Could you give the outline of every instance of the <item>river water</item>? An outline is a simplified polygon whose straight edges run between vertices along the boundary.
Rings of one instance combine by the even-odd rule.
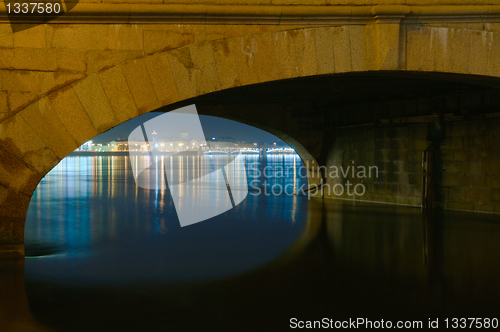
[[[298,156],[268,156],[264,161],[255,156],[247,156],[245,162],[249,195],[234,208],[216,217],[181,228],[169,190],[143,190],[136,186],[128,157],[112,156],[68,157],[44,178],[34,194],[26,222],[26,257],[23,276],[20,272],[14,281],[19,289],[2,301],[21,302],[8,309],[18,315],[7,315],[41,330],[56,331],[263,331],[288,329],[292,318],[305,321],[322,319],[345,320],[359,318],[390,321],[406,320],[419,321],[426,327],[430,319],[438,319],[442,328],[446,319],[466,317],[498,318],[500,306],[500,223],[498,215],[452,211],[424,213],[418,208],[316,198],[301,194],[299,189],[308,185]],[[199,167],[196,156],[184,156],[178,164],[186,170]],[[271,190],[288,186],[299,194],[289,195]]]
[[[251,190],[244,201],[233,209],[211,219],[185,227],[180,225],[169,189],[157,190],[143,189],[136,185],[130,165],[147,161],[147,156],[131,157],[119,156],[67,157],[43,179],[34,194],[28,213],[25,234],[27,248],[26,275],[40,280],[57,280],[68,285],[153,283],[186,282],[214,279],[243,273],[273,261],[297,240],[302,232],[307,218],[307,197],[294,195],[258,195],[260,188],[276,185],[292,189],[308,186],[304,170],[300,175],[302,163],[297,155],[284,155],[268,156],[262,166],[258,156],[249,155],[245,158],[247,182]],[[213,159],[216,165],[225,162],[226,156],[167,156],[177,174],[193,174]],[[194,190],[187,199],[199,201],[204,199],[204,192]],[[208,194],[216,200],[220,194],[216,189]],[[274,172],[281,169],[289,171],[276,177]],[[265,166],[267,179],[259,171]]]

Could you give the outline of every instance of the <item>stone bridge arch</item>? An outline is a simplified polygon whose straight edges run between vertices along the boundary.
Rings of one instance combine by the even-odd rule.
[[[309,76],[378,71],[433,72],[470,75],[466,79],[496,86],[498,81],[485,78],[500,76],[500,26],[486,24],[464,25],[401,24],[401,18],[409,12],[408,6],[377,6],[370,11],[374,22],[333,26],[304,27],[299,25],[238,28],[236,32],[228,28],[215,27],[198,42],[196,34],[200,27],[187,27],[177,34],[168,33],[159,26],[131,25],[43,25],[2,37],[9,47],[0,51],[3,82],[0,123],[0,251],[9,255],[23,255],[24,220],[31,196],[41,178],[62,159],[86,141],[138,115],[209,93],[242,86]],[[316,145],[322,134],[311,140],[256,118],[254,125],[273,130],[294,139],[291,144],[303,149],[302,155],[313,160],[321,154]],[[41,36],[53,38],[41,45],[32,35]],[[97,48],[96,52],[84,52],[88,49]],[[316,151],[309,155],[305,151]]]

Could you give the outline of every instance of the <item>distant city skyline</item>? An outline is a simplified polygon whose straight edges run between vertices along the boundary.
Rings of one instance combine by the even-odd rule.
[[[281,143],[284,142],[274,135],[263,130],[245,124],[230,120],[211,116],[200,115],[199,117],[205,136],[206,140],[219,137],[231,137],[238,141],[273,142]],[[130,134],[136,127],[149,120],[162,114],[161,113],[153,112],[139,116],[111,129],[104,133],[94,138],[93,141],[97,143],[108,142],[119,139],[127,139]],[[178,128],[178,132],[166,133],[161,132],[161,128],[156,129],[159,135],[169,137],[179,136],[184,128]]]

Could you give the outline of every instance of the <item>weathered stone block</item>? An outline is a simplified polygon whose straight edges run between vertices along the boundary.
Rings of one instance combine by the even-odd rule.
[[[316,54],[318,67],[318,74],[323,74],[334,73],[335,64],[334,61],[334,48],[332,31],[332,27],[326,27],[314,29],[316,50]]]
[[[54,25],[48,25],[47,29],[52,31],[48,32],[53,36],[49,42],[52,48],[72,49],[89,50],[103,50],[107,48],[108,44],[108,25],[90,24],[82,24],[60,25],[56,24]]]
[[[36,70],[43,71],[57,71],[57,54],[55,50],[47,49],[29,49],[19,48],[17,49],[3,49],[0,53],[0,69]]]
[[[195,43],[195,34],[187,32],[180,31],[164,30],[144,30],[143,34],[144,36],[144,52],[147,54],[166,51],[186,46]]]
[[[31,168],[25,162],[2,147],[0,147],[0,185],[7,187],[31,196],[42,177],[42,175]]]
[[[457,174],[461,173],[461,162],[448,162],[443,165],[444,171],[445,172],[449,174]]]
[[[118,123],[117,122],[115,115],[98,77],[96,73],[72,85],[73,89],[97,131],[101,133],[109,129]]]
[[[240,85],[234,55],[230,50],[229,43],[227,39],[222,39],[211,42],[213,53],[214,59],[216,66],[221,89],[225,89],[235,87]]]
[[[201,42],[203,43],[196,44],[189,47],[192,60],[196,69],[196,91],[197,95],[209,93],[220,89],[220,84],[218,78],[214,57],[211,45],[209,42]]]
[[[139,51],[90,51],[86,53],[87,73],[91,74],[107,69],[134,59],[143,58],[143,52]]]
[[[316,52],[315,39],[314,29],[300,29],[298,30],[292,30],[286,35],[292,39],[293,51],[295,58],[295,64],[298,70],[298,76],[309,76],[317,74],[318,69]]]
[[[161,105],[166,105],[171,104],[180,100],[177,88],[169,62],[168,57],[166,53],[159,53],[154,55],[146,57],[145,60],[146,64],[157,98]]]
[[[140,114],[157,109],[161,106],[156,96],[156,94],[144,60],[135,60],[123,65],[122,66],[122,70],[127,82],[138,111]]]
[[[167,52],[169,61],[176,84],[179,96],[183,99],[214,91],[218,89],[220,85],[218,78],[217,71],[213,54],[212,47],[209,42],[205,42],[199,45],[195,45]]]
[[[108,41],[108,49],[113,50],[135,50],[139,51],[143,50],[143,30],[142,26],[135,24],[129,25],[117,24],[112,25],[108,25],[108,31],[107,35]]]
[[[292,40],[288,35],[291,31],[284,31],[273,34],[274,51],[278,73],[278,76],[283,79],[297,77],[298,75],[298,70],[296,64],[295,66],[294,52]]]
[[[186,47],[178,49],[166,53],[171,67],[178,91],[179,95],[182,99],[187,99],[196,96],[196,80],[198,76],[196,73],[196,69],[192,59],[191,54],[189,48]]]
[[[49,108],[45,99],[43,99],[38,102],[32,104],[18,113],[20,114],[34,131],[42,140],[45,145],[50,148],[59,159],[62,159],[75,150],[78,146],[75,141],[69,133],[55,113]]]
[[[473,191],[473,200],[475,204],[480,205],[487,205],[491,203],[491,189],[486,187],[480,186],[479,187],[475,187],[472,191]]]
[[[59,162],[59,160],[55,155],[52,150],[45,146],[45,145],[41,139],[18,113],[0,123],[0,146],[2,146],[34,168],[41,174],[46,174],[49,170]],[[21,135],[18,133],[24,133]]]
[[[491,201],[494,203],[499,203],[500,205],[500,189],[498,188],[493,188],[491,191]]]
[[[367,65],[368,61],[367,56],[367,51],[366,28],[363,26],[350,26],[349,29],[350,40],[350,44],[351,50],[350,49],[352,71],[365,71],[368,69]]]
[[[239,81],[242,85],[245,85],[274,80],[282,78],[278,70],[275,52],[274,37],[273,32],[252,36],[246,36],[239,38],[235,38],[229,39],[229,47],[234,56],[236,67],[238,73]]]
[[[496,32],[491,34],[491,41],[489,44],[488,71],[488,75],[493,76],[499,77],[500,75],[500,33]]]
[[[377,24],[376,26],[378,38],[377,41],[379,70],[397,70],[401,69],[400,66],[399,50],[400,50],[399,44],[400,42],[400,24]]]
[[[488,70],[488,59],[489,53],[490,43],[492,43],[492,33],[485,31],[471,31],[471,48],[470,52],[471,56],[469,66],[469,73],[476,75],[486,75]]]
[[[8,94],[5,92],[0,92],[0,113],[2,113],[2,115],[0,115],[0,121],[2,121],[5,116],[8,115],[9,108],[8,105]]]
[[[500,189],[500,176],[488,176],[488,182],[490,186],[490,188]]]
[[[3,89],[9,91],[25,91],[35,93],[42,93],[42,78],[43,72],[23,70],[3,70],[2,73],[3,85]]]
[[[98,135],[99,133],[96,129],[71,86],[68,86],[57,91],[51,94],[47,97],[48,104],[55,112],[70,134],[72,135],[78,146]]]
[[[435,50],[435,70],[442,72],[451,72],[452,68],[452,62],[451,55],[452,57],[451,40],[454,33],[454,29],[442,28],[434,28],[436,32],[435,37],[436,37],[433,41],[433,47]]]
[[[436,36],[436,30],[431,28],[415,27],[410,27],[407,32],[407,42],[409,43],[407,49],[407,70],[429,71],[433,71],[435,67],[435,60],[434,51],[432,43]]]
[[[451,49],[452,73],[468,73],[471,54],[470,55],[471,47],[471,32],[467,30],[459,29],[455,30],[452,30],[451,43]]]
[[[0,185],[0,216],[2,220],[0,224],[0,243],[10,243],[23,242],[24,234],[24,228],[22,222],[20,225],[7,223],[5,221],[10,219],[2,217],[21,218],[25,218],[31,197],[4,186]]]
[[[14,33],[13,36],[14,47],[19,48],[46,48],[46,40],[45,25],[33,25],[31,27],[21,31]]]
[[[338,73],[344,72],[348,72],[352,70],[351,60],[351,56],[350,37],[348,27],[337,27],[333,28],[332,27],[334,50],[335,72]]]
[[[12,114],[25,107],[30,104],[37,99],[38,99],[38,95],[30,92],[22,92],[12,91],[8,93],[8,101],[10,108],[10,113]]]
[[[100,80],[117,119],[120,122],[124,122],[139,115],[139,113],[137,109],[125,78],[120,67],[114,67],[98,74]]]
[[[85,57],[85,52],[77,50],[57,50],[57,65],[59,71],[69,71],[86,72],[87,68]]]

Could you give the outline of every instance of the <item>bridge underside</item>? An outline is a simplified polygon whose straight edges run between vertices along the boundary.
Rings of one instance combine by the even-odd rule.
[[[309,168],[317,179],[323,177],[326,184],[323,193],[328,197],[410,205],[418,207],[458,209],[500,213],[500,168],[496,167],[500,154],[500,91],[492,86],[494,81],[485,80],[483,85],[468,83],[466,77],[454,76],[390,73],[360,73],[338,76],[322,76],[256,85],[209,94],[185,102],[195,103],[201,114],[214,115],[254,125],[272,132],[292,145],[296,142],[318,163]],[[361,197],[334,189],[345,188],[348,181],[354,186],[361,183],[367,190]],[[379,171],[371,176],[358,174],[358,170],[371,168]],[[357,172],[344,175],[339,170],[354,166]],[[180,103],[158,111],[173,109],[184,103]]]

